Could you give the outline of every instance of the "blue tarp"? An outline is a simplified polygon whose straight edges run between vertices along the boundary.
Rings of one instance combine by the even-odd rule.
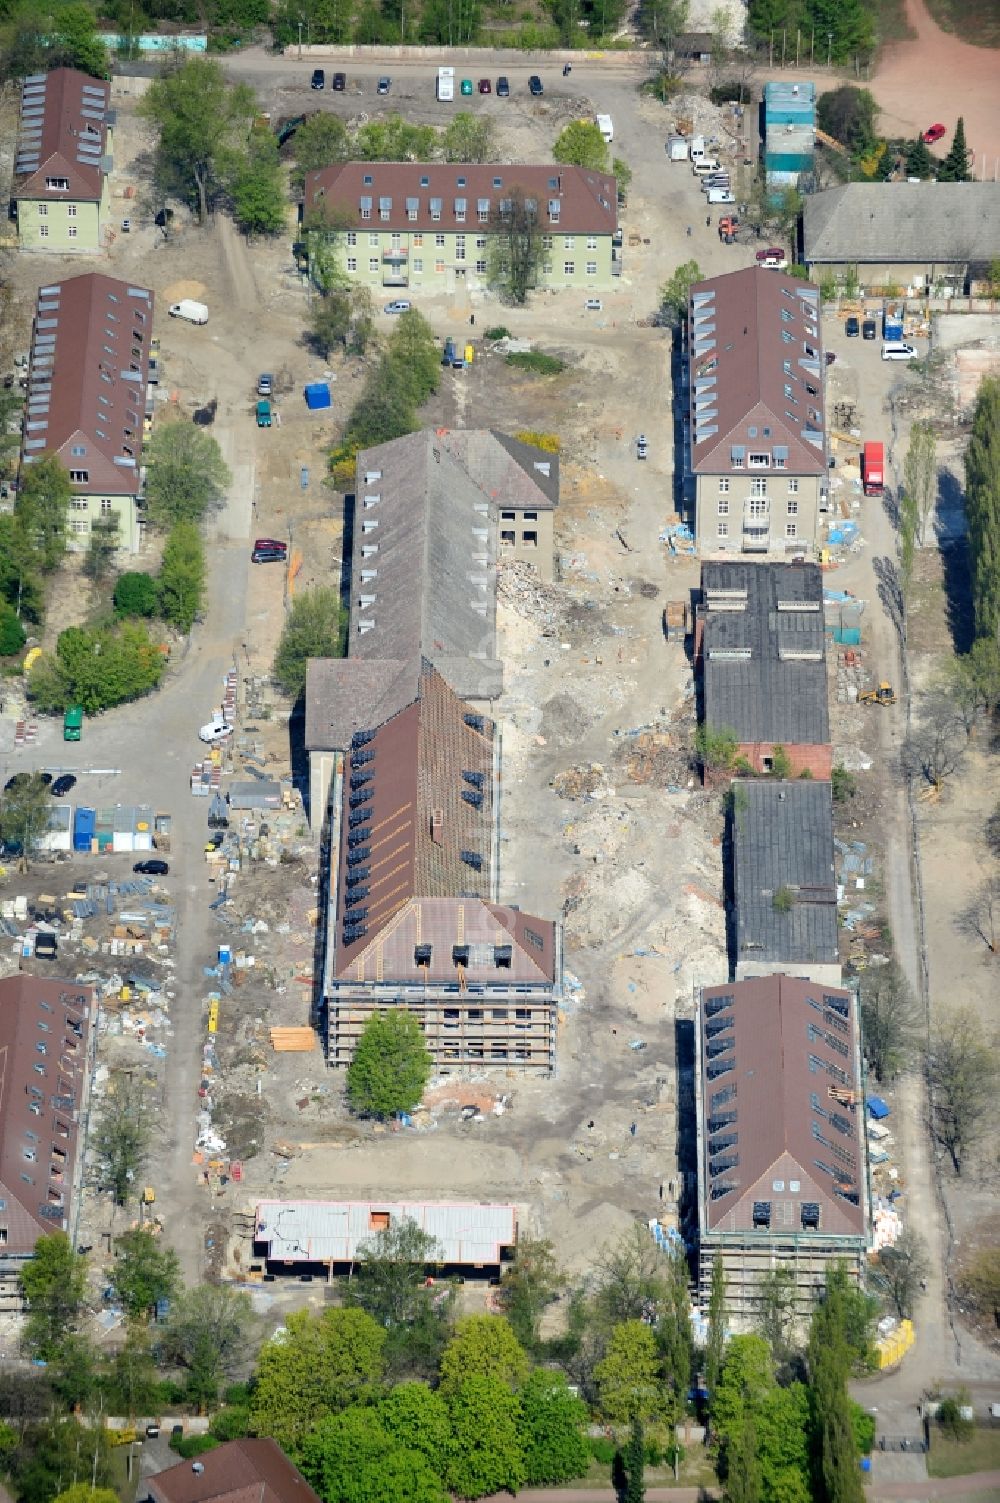
[[[310,410],[314,410],[331,407],[331,395],[329,385],[323,382],[309,383],[304,389],[304,395],[307,406]]]
[[[866,1097],[866,1106],[870,1115],[877,1120],[882,1120],[890,1115],[890,1108],[881,1097],[871,1095]]]

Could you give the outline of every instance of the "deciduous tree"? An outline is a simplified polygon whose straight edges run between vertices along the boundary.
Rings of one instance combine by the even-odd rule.
[[[233,149],[245,144],[258,107],[252,90],[246,84],[228,85],[221,64],[210,57],[179,53],[168,60],[160,77],[154,80],[140,103],[140,113],[157,127],[159,134],[157,153],[157,178],[162,188],[192,202],[203,224],[222,189]]]
[[[894,959],[883,965],[869,965],[861,975],[859,992],[862,1041],[865,1055],[877,1081],[881,1083],[893,1080],[909,1060],[915,1043],[914,1034],[919,1022],[919,1010],[911,988],[898,962]]]
[[[485,163],[498,161],[498,151],[493,121],[489,116],[473,114],[467,111],[459,111],[441,134],[441,147],[445,160],[452,163]]]
[[[431,1378],[437,1370],[451,1327],[455,1291],[449,1284],[436,1282],[428,1286],[425,1271],[441,1261],[442,1248],[410,1218],[402,1218],[360,1245],[351,1280],[346,1292],[349,1303],[369,1313],[386,1332],[384,1359],[390,1374],[397,1377],[404,1373]]]
[[[189,1399],[203,1412],[217,1405],[220,1385],[248,1366],[248,1344],[253,1324],[251,1305],[248,1295],[224,1285],[204,1284],[185,1291],[175,1301],[163,1339],[163,1348],[168,1357],[186,1372]]]
[[[296,131],[292,143],[296,165],[291,176],[295,186],[302,186],[307,173],[350,158],[350,140],[345,124],[335,115],[321,111],[310,116]]]
[[[21,1270],[19,1280],[28,1308],[25,1336],[28,1347],[37,1358],[47,1360],[54,1355],[65,1336],[74,1331],[84,1303],[87,1279],[87,1265],[85,1256],[77,1253],[65,1232],[59,1231],[39,1237],[32,1257]]]
[[[135,622],[125,622],[115,627],[69,628],[59,635],[54,654],[48,652],[33,665],[28,680],[28,693],[43,713],[61,712],[72,705],[79,705],[89,714],[141,697],[157,686],[164,672],[165,660],[157,646],[151,642],[144,627]]]
[[[498,1301],[521,1345],[528,1351],[534,1351],[538,1345],[539,1322],[546,1307],[558,1298],[566,1283],[566,1276],[556,1262],[551,1242],[520,1235],[517,1245],[515,1261],[504,1270],[499,1292]]]
[[[713,1263],[708,1308],[708,1321],[704,1363],[705,1383],[710,1396],[714,1393],[721,1371],[726,1338],[725,1298],[726,1294],[726,1282],[721,1254],[716,1254]]]
[[[938,1025],[932,1037],[928,1066],[933,1093],[932,1102],[935,1135],[950,1155],[956,1175],[962,1174],[969,1151],[991,1131],[995,1120],[995,1099],[999,1072],[993,1030],[969,1007],[956,1010]]]
[[[54,454],[47,454],[24,469],[15,505],[14,515],[33,547],[37,566],[44,574],[57,568],[65,554],[68,534],[68,505],[73,492],[68,471]]]
[[[585,1433],[587,1410],[582,1401],[571,1392],[564,1376],[548,1369],[536,1368],[528,1377],[520,1391],[521,1427],[524,1449],[526,1485],[530,1487],[557,1485],[584,1475],[588,1468],[590,1456]]]
[[[0,790],[0,837],[5,843],[19,847],[22,861],[27,866],[41,839],[49,829],[53,808],[53,803],[48,786],[39,774],[25,774],[11,787]]]
[[[109,1279],[129,1321],[141,1321],[149,1318],[159,1300],[174,1298],[180,1283],[180,1268],[176,1252],[145,1227],[136,1227],[117,1238],[115,1260],[109,1270]]]
[[[149,573],[137,571],[129,571],[120,575],[115,585],[114,594],[114,605],[115,613],[120,616],[151,617],[155,615],[158,607],[158,594],[155,580]]]
[[[449,1503],[444,1486],[421,1450],[403,1448],[394,1443],[381,1424],[376,1411],[359,1405],[342,1413],[323,1416],[302,1442],[300,1461],[302,1469],[326,1503],[398,1503],[401,1498],[413,1503]]]
[[[221,504],[232,477],[215,439],[192,424],[176,421],[157,424],[146,450],[147,476],[146,491],[148,514],[155,525],[167,529],[179,522],[200,522],[209,511]]]
[[[359,1039],[347,1074],[347,1095],[350,1106],[357,1115],[383,1119],[411,1110],[419,1102],[431,1072],[431,1058],[417,1018],[402,1007],[389,1011],[372,1014]]]
[[[660,290],[660,305],[675,323],[686,317],[690,290],[691,286],[701,280],[703,275],[696,261],[691,260],[678,266],[673,274]]]
[[[630,1320],[616,1326],[611,1332],[605,1357],[597,1365],[594,1371],[602,1414],[613,1425],[629,1425],[636,1418],[644,1422],[654,1422],[665,1417],[667,1410],[666,1396],[654,1331],[641,1320]]]
[[[600,129],[594,122],[577,120],[567,124],[556,139],[552,149],[553,158],[558,162],[577,165],[598,172],[606,172],[608,167],[608,148]]]
[[[503,1378],[478,1371],[458,1380],[446,1393],[454,1437],[454,1446],[445,1476],[447,1487],[460,1498],[472,1499],[497,1492],[517,1492],[525,1483],[526,1467],[520,1425],[520,1403]]]
[[[197,524],[191,520],[174,523],[169,533],[164,548],[157,584],[160,613],[164,620],[186,633],[190,631],[204,603],[206,568],[204,546]]]
[[[359,1309],[327,1309],[317,1315],[303,1309],[287,1316],[285,1335],[268,1342],[260,1351],[251,1402],[251,1424],[256,1434],[269,1436],[292,1455],[298,1454],[311,1427],[327,1413],[372,1401],[382,1375],[385,1332],[369,1314]]]
[[[287,227],[288,211],[277,144],[270,127],[255,127],[251,131],[246,148],[234,154],[227,172],[234,217],[239,228],[251,240],[259,236],[276,236]]]
[[[930,1264],[925,1243],[912,1226],[906,1225],[902,1230],[895,1243],[884,1247],[879,1252],[875,1269],[875,1286],[885,1295],[894,1313],[901,1319],[912,1317],[917,1293],[930,1270]]]
[[[523,1383],[529,1371],[528,1358],[516,1338],[507,1320],[503,1316],[481,1315],[468,1315],[458,1321],[454,1337],[448,1344],[442,1357],[440,1371],[442,1392],[446,1395],[466,1378],[473,1375],[489,1376],[515,1390]]]
[[[933,515],[937,499],[938,485],[938,471],[935,435],[929,423],[919,420],[911,428],[910,439],[904,462],[904,483],[907,491],[915,502],[918,519],[918,537],[921,544],[926,542],[927,529]]]
[[[530,291],[537,285],[538,272],[543,260],[543,243],[537,200],[515,183],[506,189],[492,210],[487,252],[489,283],[504,300],[516,305],[525,305]]]
[[[392,1387],[380,1402],[378,1412],[380,1421],[393,1444],[404,1449],[422,1453],[433,1471],[439,1476],[444,1476],[453,1448],[452,1428],[447,1406],[440,1392],[431,1389],[424,1382],[404,1382]]]
[[[663,1254],[656,1246],[644,1225],[637,1224],[621,1234],[614,1243],[606,1245],[598,1251],[593,1275],[595,1312],[606,1329],[628,1322],[655,1320],[666,1304],[668,1293],[667,1269]]]
[[[117,1205],[123,1205],[138,1188],[137,1181],[147,1161],[153,1137],[154,1113],[149,1087],[139,1073],[119,1068],[110,1075],[94,1138],[94,1150],[102,1166],[104,1182],[112,1191]]]
[[[430,161],[436,153],[437,136],[433,126],[411,124],[398,114],[393,114],[384,119],[369,120],[358,129],[354,142],[354,159],[369,161]]]

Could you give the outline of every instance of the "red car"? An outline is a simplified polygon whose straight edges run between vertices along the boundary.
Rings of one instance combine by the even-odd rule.
[[[266,538],[259,538],[254,540],[254,548],[257,549],[287,551],[288,544],[284,541]]]
[[[487,78],[481,78],[478,83],[478,92],[481,94],[490,94],[492,90],[491,80]]]
[[[945,125],[940,123],[935,123],[924,132],[921,139],[926,144],[934,144],[943,138],[947,134],[947,129]]]

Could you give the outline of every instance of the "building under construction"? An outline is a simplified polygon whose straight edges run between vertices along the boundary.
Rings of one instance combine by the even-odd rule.
[[[493,723],[457,696],[425,660],[413,701],[378,726],[356,732],[334,775],[324,988],[328,1064],[349,1065],[362,1030],[374,1013],[399,1006],[417,1015],[438,1072],[495,1067],[533,1071],[552,1071],[562,968],[561,931],[556,923],[530,916],[497,901],[497,740]]]
[[[699,1252],[699,1287],[707,1301],[715,1256],[721,1256],[725,1275],[727,1315],[734,1330],[747,1329],[758,1312],[762,1279],[781,1267],[794,1275],[797,1312],[804,1317],[812,1309],[831,1262],[845,1262],[853,1278],[860,1278],[868,1242],[869,1204],[863,1094],[856,999],[852,992],[785,975],[777,975],[703,989],[697,1002],[696,1067]]]

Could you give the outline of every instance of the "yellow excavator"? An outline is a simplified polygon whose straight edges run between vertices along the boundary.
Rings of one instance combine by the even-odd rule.
[[[862,704],[876,704],[884,706],[890,706],[896,704],[896,696],[892,686],[888,681],[881,681],[878,687],[862,691],[858,697],[858,702]]]

